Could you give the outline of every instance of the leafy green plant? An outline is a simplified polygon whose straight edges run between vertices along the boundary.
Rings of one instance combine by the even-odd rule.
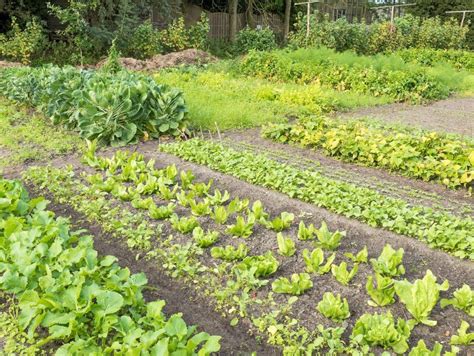
[[[402,275],[405,273],[405,269],[402,263],[404,251],[402,248],[396,251],[391,247],[392,246],[388,244],[384,246],[384,247],[380,256],[376,259],[369,259],[375,272],[384,276],[394,277]]]
[[[460,288],[453,293],[453,298],[449,299],[444,299],[446,298],[441,299],[440,303],[442,308],[444,308],[449,305],[451,305],[456,309],[466,312],[469,316],[474,317],[474,292],[469,285],[465,284]]]
[[[286,238],[282,233],[277,233],[277,238],[278,248],[280,255],[289,257],[294,255],[296,251],[296,249],[294,241],[290,238]]]
[[[376,286],[374,288],[374,283],[373,276],[369,276],[367,280],[366,286],[366,290],[372,300],[368,300],[368,304],[372,306],[386,306],[391,304],[395,302],[394,295],[395,295],[394,282],[391,277],[385,277],[377,273],[375,274]]]
[[[398,354],[403,354],[408,350],[409,346],[407,342],[409,338],[414,325],[399,318],[396,324],[391,312],[387,312],[386,314],[364,314],[357,320],[354,326],[351,337],[356,343],[371,346],[380,346],[386,349],[391,349]]]
[[[154,204],[149,206],[149,216],[154,219],[161,220],[169,218],[173,215],[176,205],[172,203],[167,204],[169,205],[157,206]]]
[[[192,231],[197,227],[199,226],[199,223],[196,218],[192,216],[190,217],[183,217],[179,218],[177,214],[173,214],[170,219],[173,228],[178,231],[184,234],[186,234]]]
[[[186,171],[181,171],[180,174],[181,185],[183,190],[187,190],[193,183],[195,179],[195,177],[192,171],[188,170]]]
[[[315,237],[317,229],[315,228],[313,224],[310,224],[307,228],[303,221],[300,221],[300,223],[298,229],[298,239],[305,241],[308,240],[313,240]]]
[[[206,201],[198,202],[197,204],[195,200],[190,200],[189,203],[193,215],[198,216],[210,215],[211,211],[210,206],[210,202],[205,200]]]
[[[209,180],[207,184],[203,182],[197,183],[196,183],[189,185],[189,189],[192,193],[193,191],[197,197],[202,197],[207,196],[211,187],[213,183],[213,179]]]
[[[164,199],[165,200],[172,200],[176,198],[177,192],[180,186],[176,185],[171,189],[165,184],[159,184],[158,190],[159,192],[160,197]]]
[[[323,274],[327,273],[331,270],[331,266],[335,258],[335,253],[332,254],[327,260],[325,264],[324,251],[320,248],[318,248],[313,250],[310,255],[309,250],[305,249],[303,251],[303,258],[305,262],[306,266],[306,272],[311,273]]]
[[[401,281],[395,281],[395,291],[401,302],[405,305],[407,309],[417,322],[430,326],[434,326],[438,322],[428,319],[432,311],[439,299],[439,291],[446,291],[449,287],[448,281],[446,280],[441,284],[436,283],[436,278],[429,269],[427,271],[423,279],[419,279],[412,283],[408,282],[407,280]]]
[[[284,230],[289,228],[294,219],[294,213],[282,212],[280,216],[270,221],[266,222],[266,226],[270,229],[277,232],[280,232]]]
[[[348,303],[346,298],[342,299],[340,295],[335,296],[332,292],[327,292],[323,294],[323,299],[319,302],[317,306],[317,310],[326,317],[334,321],[338,321],[339,322],[350,317],[350,312]]]
[[[206,199],[208,200],[211,205],[221,205],[228,201],[230,198],[229,192],[227,190],[222,193],[221,193],[219,189],[215,189],[213,195],[208,195]]]
[[[226,223],[229,217],[229,214],[224,206],[216,206],[210,214],[214,221],[218,224],[222,225]]]
[[[184,207],[188,207],[189,206],[191,201],[194,201],[195,195],[195,193],[193,192],[187,192],[183,190],[176,194],[176,199],[179,203],[180,205]]]
[[[291,281],[287,278],[281,277],[275,280],[272,284],[272,290],[276,293],[288,294],[295,295],[300,295],[313,287],[313,284],[308,273],[295,273],[291,275]]]
[[[368,251],[366,246],[355,255],[349,252],[348,253],[344,253],[344,257],[345,256],[355,263],[367,263],[368,261]]]
[[[219,232],[217,231],[210,231],[208,230],[206,234],[202,228],[198,226],[193,229],[193,238],[197,245],[202,248],[206,248],[211,246],[216,243],[219,238]]]
[[[273,255],[271,251],[269,251],[263,255],[245,257],[242,262],[237,265],[237,269],[249,270],[253,271],[256,277],[267,277],[272,274],[276,272],[279,266],[279,263]]]
[[[459,329],[457,330],[457,334],[452,336],[450,342],[451,345],[473,345],[474,343],[474,332],[470,333],[471,332],[468,332],[470,326],[468,322],[462,320]]]
[[[236,249],[233,245],[228,245],[224,247],[213,247],[211,250],[211,254],[213,258],[217,258],[226,261],[230,261],[243,260],[247,255],[249,251],[248,247],[244,243],[240,243]]]
[[[338,231],[331,233],[328,228],[325,222],[323,221],[320,228],[315,231],[317,239],[316,245],[323,248],[323,249],[334,250],[338,248],[340,244],[341,240],[346,234],[345,232],[340,232]]]
[[[267,214],[264,210],[264,207],[261,201],[259,199],[252,204],[252,206],[251,210],[257,221],[261,221],[265,222],[268,217],[268,212]]]
[[[154,202],[152,197],[149,197],[145,199],[140,199],[140,198],[132,200],[131,203],[132,206],[137,209],[147,210],[152,206],[154,205]]]
[[[413,348],[410,351],[409,356],[441,356],[442,349],[443,347],[440,343],[436,342],[435,343],[433,347],[433,350],[428,349],[428,348],[425,343],[424,340],[419,340],[418,344]]]
[[[230,214],[237,213],[235,212],[239,213],[243,211],[248,208],[249,204],[249,199],[242,199],[242,200],[238,197],[236,197],[228,204],[227,209],[229,213]]]
[[[333,275],[336,279],[339,282],[344,285],[348,285],[358,271],[358,264],[355,264],[353,268],[350,272],[347,269],[347,263],[345,262],[340,262],[342,263],[338,266],[333,264],[331,267],[331,271]]]
[[[255,223],[255,219],[253,215],[251,215],[253,214],[249,215],[247,221],[245,221],[244,217],[240,216],[237,216],[235,224],[231,225],[229,225],[226,231],[228,233],[236,237],[248,238],[253,232],[253,228]]]
[[[269,28],[258,29],[254,29],[247,27],[237,33],[236,40],[234,46],[236,52],[241,54],[246,53],[251,50],[267,51],[275,49],[277,46],[275,33]]]

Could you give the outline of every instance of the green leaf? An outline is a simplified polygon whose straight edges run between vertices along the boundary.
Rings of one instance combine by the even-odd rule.
[[[124,304],[124,300],[121,294],[111,291],[103,291],[97,295],[97,304],[101,309],[105,315],[117,313],[121,309]]]

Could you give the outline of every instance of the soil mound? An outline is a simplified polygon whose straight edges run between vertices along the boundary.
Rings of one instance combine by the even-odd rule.
[[[204,51],[195,49],[189,49],[162,55],[158,55],[146,60],[139,60],[137,59],[124,57],[119,59],[120,62],[123,67],[130,70],[148,70],[150,71],[159,69],[184,65],[191,65],[211,63],[217,60],[217,58]],[[103,60],[97,64],[97,69],[103,66],[106,60]]]

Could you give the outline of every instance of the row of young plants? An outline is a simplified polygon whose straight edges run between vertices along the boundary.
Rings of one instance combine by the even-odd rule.
[[[36,348],[55,344],[61,345],[55,353],[59,355],[84,353],[91,354],[122,354],[132,349],[142,355],[163,354],[195,354],[204,355],[219,351],[219,336],[211,336],[204,332],[197,332],[196,327],[188,327],[179,313],[167,318],[162,311],[166,301],[160,300],[145,302],[142,292],[147,286],[147,278],[143,273],[133,274],[126,268],[119,267],[114,256],[99,256],[93,245],[93,238],[80,231],[71,232],[68,220],[56,216],[46,209],[48,202],[41,198],[30,199],[27,190],[17,181],[0,179],[0,289],[15,296],[20,312],[18,316],[18,328],[27,333],[28,341]]]
[[[94,167],[106,172],[103,177],[99,174],[82,176],[93,185],[86,191],[93,194],[88,198],[95,200],[98,191],[128,202],[140,212],[146,210],[152,219],[164,221],[168,218],[173,228],[183,234],[192,234],[194,242],[199,248],[207,248],[216,243],[219,235],[218,231],[204,231],[195,218],[178,217],[173,212],[177,204],[188,207],[193,216],[210,215],[219,226],[228,220],[223,212],[245,212],[246,218],[241,215],[235,216],[235,223],[228,226],[226,232],[233,236],[247,239],[252,233],[253,224],[260,224],[275,231],[288,230],[295,217],[284,212],[274,219],[269,219],[262,204],[258,200],[250,207],[248,199],[235,199],[231,201],[228,192],[221,193],[217,188],[211,195],[211,183],[195,183],[191,172],[178,172],[173,165],[161,170],[153,169],[154,161],[146,162],[139,156],[118,154],[111,159],[104,159],[89,155],[85,159]],[[399,353],[406,353],[411,330],[418,322],[434,325],[428,318],[439,299],[439,290],[447,290],[447,281],[441,285],[436,284],[436,279],[429,270],[423,279],[411,283],[407,281],[393,281],[392,278],[403,275],[404,269],[402,264],[403,250],[394,251],[388,244],[378,258],[370,259],[377,283],[375,288],[371,277],[366,283],[367,292],[372,299],[373,305],[385,306],[393,303],[395,292],[415,319],[408,322],[402,319],[397,320],[389,313],[364,314],[357,321],[353,329],[350,347],[336,350],[358,354],[369,351],[361,347],[381,346]],[[319,229],[300,221],[298,232],[298,241],[314,242],[316,249],[302,251],[307,272],[293,274],[291,278],[279,277],[272,282],[272,290],[276,293],[300,295],[312,288],[311,275],[323,275],[331,270],[338,283],[348,285],[356,273],[359,265],[368,262],[367,247],[356,254],[344,254],[355,266],[348,272],[346,261],[338,265],[333,264],[335,253],[324,261],[326,252],[336,250],[345,234],[340,232],[330,232],[324,222]],[[259,256],[248,256],[249,249],[241,242],[237,248],[232,245],[211,248],[210,255],[214,258],[235,263],[231,271],[237,278],[216,294],[211,291],[215,287],[206,276],[204,282],[207,287],[211,286],[209,293],[215,297],[233,297],[240,305],[244,317],[251,301],[234,294],[240,288],[247,288],[247,293],[265,286],[270,278],[278,269],[280,264],[270,251]],[[71,179],[67,183],[61,179],[72,177],[72,171],[62,173],[59,169],[50,170],[39,168],[28,175],[37,184],[47,184],[66,201],[82,202],[82,208],[92,212],[90,203],[83,197],[70,197],[75,194],[71,188],[81,186]],[[339,323],[350,316],[349,305],[340,295],[326,293],[317,306],[317,310],[326,317]],[[182,272],[189,273],[196,279],[196,273],[215,270],[191,265],[194,261],[180,260],[181,264],[176,264],[175,253],[181,254],[184,250],[175,248],[171,251],[165,264],[177,277]],[[441,301],[443,306],[451,304],[471,315],[473,311],[474,295],[469,286],[465,285],[454,293],[454,299]],[[275,324],[275,314],[283,311],[278,310],[254,319],[254,325],[274,336],[283,333]],[[278,254],[288,257],[294,256],[297,250],[293,239],[277,234]],[[324,329],[321,325],[319,338],[304,346],[314,351],[320,349],[323,338],[333,337],[344,328]],[[452,344],[469,344],[473,335],[467,332],[468,324],[463,321],[459,334],[453,337]],[[425,343],[421,341],[410,353],[415,356],[427,350]],[[220,265],[221,278],[233,275]],[[164,204],[157,207],[153,198],[156,194]],[[296,350],[284,344],[288,353]],[[95,216],[101,216],[102,208],[95,211]],[[441,344],[435,344],[435,350],[441,349]],[[290,305],[296,302],[296,298],[291,298]],[[164,256],[166,252],[160,251],[158,255]],[[185,253],[189,251],[190,247],[185,247]],[[456,354],[455,347],[450,354]],[[137,246],[134,242],[128,246]],[[152,252],[147,255],[156,255]]]
[[[442,76],[428,68],[413,64],[405,64],[401,67],[399,62],[405,63],[398,57],[387,57],[386,62],[393,61],[398,63],[394,68],[378,63],[383,58],[359,57],[359,61],[346,58],[350,55],[346,53],[339,54],[327,49],[306,48],[293,51],[283,50],[268,52],[252,51],[238,63],[238,70],[243,74],[278,81],[304,83],[319,83],[341,91],[351,91],[378,96],[388,96],[397,101],[408,101],[416,103],[445,98],[461,83],[448,81]]]
[[[459,70],[463,70],[474,71],[474,54],[472,51],[456,50],[440,50],[425,48],[412,48],[401,50],[396,52],[396,55],[401,57],[406,63],[415,63],[424,66],[430,66],[448,64]]]
[[[451,138],[449,136],[432,132],[378,127],[364,121],[340,121],[322,117],[316,118],[312,117],[300,120],[294,124],[269,124],[262,129],[262,136],[283,143],[292,143],[314,148],[321,148],[327,154],[341,159],[345,161],[358,163],[369,166],[380,167],[399,172],[404,175],[419,178],[426,181],[435,180],[451,188],[462,186],[468,187],[474,179],[474,143]]]
[[[44,115],[50,118],[54,124],[59,124],[78,131],[83,138],[97,140],[103,145],[122,146],[129,143],[134,143],[141,139],[156,138],[162,135],[180,135],[186,127],[185,115],[186,109],[181,91],[158,84],[148,76],[114,68],[97,71],[91,70],[82,70],[71,67],[46,66],[42,68],[23,67],[2,70],[0,81],[0,94],[16,102],[27,104],[41,110]]]
[[[236,177],[245,181],[282,192],[291,197],[315,204],[336,213],[363,221],[371,226],[384,228],[391,231],[416,238],[426,243],[430,246],[444,250],[460,258],[474,259],[474,238],[472,234],[474,223],[470,218],[459,218],[450,214],[438,212],[428,207],[412,206],[403,200],[384,196],[373,190],[324,177],[320,173],[291,166],[268,158],[264,155],[259,155],[252,152],[240,151],[225,147],[218,143],[197,139],[158,146],[161,151],[170,153],[186,160],[206,165],[213,169]]]

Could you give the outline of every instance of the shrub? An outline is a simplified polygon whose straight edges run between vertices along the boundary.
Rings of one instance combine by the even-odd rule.
[[[22,30],[17,22],[16,18],[12,17],[12,27],[11,31],[7,33],[7,35],[0,34],[0,55],[13,60],[20,61],[25,64],[29,64],[32,58],[41,48],[44,43],[43,29],[40,23],[34,18],[30,21],[27,22],[25,28]]]
[[[275,49],[277,46],[275,35],[273,31],[269,28],[259,29],[254,29],[247,27],[237,34],[235,45],[235,51],[238,53],[246,53],[250,51],[250,50],[267,51]]]
[[[70,67],[62,68],[51,66],[45,68],[35,69],[31,68],[9,69],[2,72],[3,76],[0,82],[0,93],[15,101],[28,103],[39,108],[56,123],[78,130],[82,137],[92,140],[97,140],[102,144],[118,146],[136,142],[141,138],[157,137],[163,134],[179,135],[185,128],[185,107],[182,92],[155,83],[150,77],[141,74],[124,71],[115,72],[80,70]]]
[[[208,41],[207,37],[209,30],[209,24],[207,16],[203,14],[198,22],[187,30],[185,26],[184,18],[175,19],[166,29],[160,32],[159,39],[161,46],[168,52],[179,51],[190,48],[206,49]]]
[[[140,59],[144,59],[149,58],[161,52],[161,48],[159,42],[159,31],[155,30],[150,20],[147,20],[138,26],[134,31],[132,35],[130,40],[130,44],[128,50],[128,54],[135,58]]]

